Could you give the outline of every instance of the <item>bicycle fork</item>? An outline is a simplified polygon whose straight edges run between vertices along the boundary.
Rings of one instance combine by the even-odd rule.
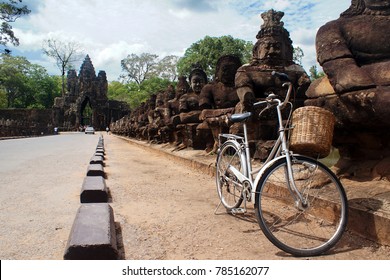
[[[291,156],[290,154],[286,154],[286,161],[287,165],[285,169],[285,174],[286,178],[287,186],[290,192],[294,199],[295,203],[295,207],[299,210],[303,210],[307,209],[308,205],[308,200],[303,197],[301,193],[298,189],[295,183],[295,179],[294,179],[292,163]]]

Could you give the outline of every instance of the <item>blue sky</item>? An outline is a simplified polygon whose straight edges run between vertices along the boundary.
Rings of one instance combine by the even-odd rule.
[[[14,33],[20,40],[20,47],[9,47],[15,55],[24,56],[32,62],[42,65],[52,74],[60,74],[54,62],[42,54],[42,40],[52,38],[64,41],[77,41],[91,58],[96,70],[105,70],[109,80],[117,80],[121,72],[120,61],[129,54],[146,52],[156,54],[162,58],[167,55],[183,55],[185,50],[193,43],[202,39],[207,35],[216,37],[228,35],[245,40],[255,42],[255,37],[263,22],[260,16],[262,12],[272,9],[284,12],[283,22],[290,35],[294,45],[303,49],[305,55],[303,65],[307,72],[316,62],[314,42],[317,29],[328,21],[335,19],[350,6],[350,0],[214,0],[117,0],[113,1],[99,0],[62,0],[22,0],[32,11],[30,15],[18,19],[13,25]],[[75,65],[77,71],[81,65]]]

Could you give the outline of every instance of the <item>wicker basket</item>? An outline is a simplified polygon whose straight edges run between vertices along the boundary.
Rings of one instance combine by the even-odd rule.
[[[295,153],[322,158],[329,155],[332,143],[335,118],[333,114],[329,111],[320,107],[310,106],[305,106],[297,109],[293,112],[292,119],[293,128],[290,140],[290,149]]]

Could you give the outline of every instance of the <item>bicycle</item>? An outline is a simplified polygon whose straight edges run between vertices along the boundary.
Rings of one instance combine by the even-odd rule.
[[[279,129],[277,139],[267,159],[259,170],[252,171],[246,121],[252,117],[252,112],[231,115],[229,120],[233,123],[242,123],[243,131],[243,136],[232,134],[220,134],[216,165],[216,176],[217,190],[220,200],[218,207],[222,204],[231,214],[247,213],[246,203],[254,200],[254,208],[258,223],[265,236],[278,248],[295,256],[313,256],[322,254],[334,246],[340,239],[347,225],[348,211],[348,205],[345,190],[336,175],[326,166],[316,159],[302,155],[296,154],[290,151],[287,132],[293,128],[290,123],[290,117],[283,124],[282,111],[289,104],[291,117],[293,106],[289,100],[293,87],[286,74],[273,72],[283,83],[283,87],[288,87],[284,101],[280,100],[274,93],[270,94],[265,100],[254,103],[254,108],[261,105],[266,106],[259,115],[272,108],[276,109]]]

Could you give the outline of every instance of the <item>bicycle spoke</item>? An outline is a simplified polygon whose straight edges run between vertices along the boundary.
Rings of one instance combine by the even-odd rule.
[[[243,169],[242,156],[239,151],[239,148],[232,144],[228,143],[223,145],[217,159],[217,191],[222,203],[228,211],[241,205],[243,198],[242,193],[243,187],[234,174],[227,172],[230,166],[234,167],[238,171],[242,172]]]
[[[297,189],[305,200],[304,204],[296,201],[291,193],[295,192],[289,189],[286,183],[286,162],[282,160],[279,163],[272,166],[258,189],[257,210],[260,225],[265,232],[266,236],[277,246],[285,251],[299,255],[309,255],[318,254],[327,250],[337,242],[345,228],[346,222],[346,201],[345,194],[336,178],[331,176],[329,171],[318,165],[303,161],[294,161],[292,166],[294,182]]]

